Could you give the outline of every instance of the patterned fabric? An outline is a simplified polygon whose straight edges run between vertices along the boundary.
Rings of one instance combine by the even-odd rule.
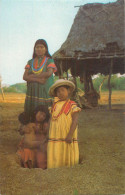
[[[35,108],[39,105],[45,105],[50,106],[52,103],[52,98],[48,95],[48,91],[51,86],[54,83],[54,79],[52,74],[47,80],[45,84],[41,84],[37,82],[27,82],[27,89],[25,102],[24,109],[27,114],[31,115]],[[46,72],[49,67],[53,68],[54,72],[58,71],[54,63],[53,59],[51,59],[49,58],[44,66],[42,71],[45,72]],[[29,74],[33,74],[32,67],[32,63],[34,59],[30,59],[25,67],[25,69],[27,69],[29,70]],[[43,58],[40,58],[36,64],[34,65],[35,71],[38,67],[39,69],[38,64],[40,64],[43,60]]]
[[[55,106],[51,109],[52,108],[49,109],[52,115],[52,118],[50,123],[49,136],[47,151],[47,168],[55,168],[65,166],[72,166],[79,163],[79,151],[77,135],[77,127],[75,130],[72,139],[72,144],[66,143],[65,139],[70,129],[72,122],[72,115],[74,112],[78,112],[82,110],[78,107],[77,106],[75,102],[69,100],[68,104],[60,115],[58,114],[61,112],[62,108],[66,103],[66,101],[59,101],[56,97],[56,99],[54,102]],[[56,118],[55,120],[55,116],[59,116]]]

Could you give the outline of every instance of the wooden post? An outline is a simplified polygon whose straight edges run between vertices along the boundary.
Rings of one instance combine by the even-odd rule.
[[[99,94],[101,98],[101,90],[102,86],[104,83],[104,82],[107,78],[107,76],[105,76],[101,83],[99,87]]]
[[[95,90],[93,84],[92,78],[90,74],[89,76],[89,81],[91,90],[94,91]]]
[[[77,62],[77,58],[75,61],[75,66],[73,67],[74,69],[74,73],[75,73],[73,77],[74,83],[76,87],[75,92],[76,96],[78,100],[78,102],[81,108],[82,108],[82,105],[78,94],[78,90],[76,78],[76,72]]]
[[[2,95],[3,100],[5,100],[4,95],[4,94],[1,83],[2,81],[1,75],[0,77],[0,87]]]
[[[109,92],[109,96],[108,100],[109,104],[109,110],[111,110],[111,96],[112,92],[111,81],[111,77],[113,65],[113,59],[111,59],[111,63],[109,71],[108,84]]]
[[[59,65],[60,66],[60,70],[61,74],[60,76],[60,79],[63,78],[63,72],[62,63],[62,59]]]

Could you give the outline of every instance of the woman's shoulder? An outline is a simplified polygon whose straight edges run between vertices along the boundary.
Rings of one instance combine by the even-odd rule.
[[[50,63],[54,63],[54,59],[50,58],[48,58],[47,62]]]
[[[31,65],[33,60],[34,59],[29,59],[31,60],[28,60],[27,64]]]

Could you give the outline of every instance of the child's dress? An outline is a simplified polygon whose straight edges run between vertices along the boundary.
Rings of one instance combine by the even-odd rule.
[[[69,100],[67,101],[61,101],[57,98],[56,97],[54,103],[50,111],[52,115],[52,118],[50,123],[49,136],[47,151],[47,168],[55,168],[65,166],[72,166],[79,163],[79,151],[77,135],[77,127],[75,130],[72,139],[73,140],[72,143],[66,143],[65,139],[70,129],[72,121],[72,115],[74,112],[78,112],[81,111],[81,110],[74,101]]]

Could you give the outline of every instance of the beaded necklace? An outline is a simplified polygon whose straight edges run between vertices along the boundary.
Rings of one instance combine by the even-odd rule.
[[[52,110],[52,120],[56,120],[64,111],[66,107],[70,100],[67,100],[62,107],[61,111],[55,116],[53,112],[55,110],[56,104],[56,103],[53,105]]]
[[[48,58],[45,56],[42,61],[39,67],[40,68],[35,69],[37,68],[34,68],[33,62],[34,64],[34,58],[32,61],[32,65],[31,66],[33,73],[38,74],[41,72],[42,72],[42,71],[44,67],[47,62]]]

